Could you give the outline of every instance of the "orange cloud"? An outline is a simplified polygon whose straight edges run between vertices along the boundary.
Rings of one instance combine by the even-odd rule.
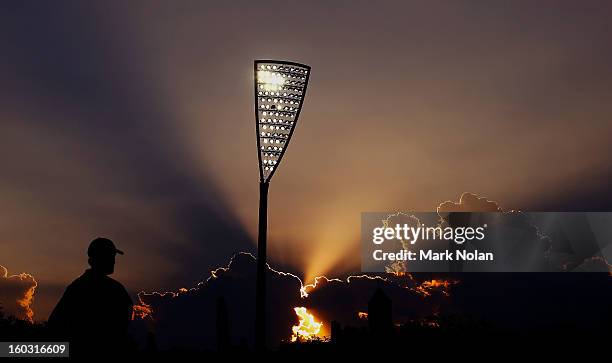
[[[33,276],[27,273],[22,273],[14,275],[8,275],[8,271],[5,267],[0,265],[0,305],[4,313],[10,315],[14,315],[15,317],[33,322],[34,313],[32,306],[34,296],[37,283]]]

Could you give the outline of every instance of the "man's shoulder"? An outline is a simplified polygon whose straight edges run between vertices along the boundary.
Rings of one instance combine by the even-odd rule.
[[[104,283],[113,288],[119,290],[126,291],[125,287],[118,281],[108,276],[103,276],[102,278],[104,281]]]
[[[124,286],[118,281],[108,276],[104,276],[106,283],[113,292],[114,294],[118,295],[122,295],[122,296],[126,301],[129,300],[129,303],[132,304],[132,300]]]
[[[74,280],[67,286],[66,290],[73,290],[78,289],[83,286],[88,284],[89,282],[88,281],[89,279],[86,273],[84,273],[78,277]]]
[[[128,293],[124,286],[118,281],[106,275],[95,275],[86,271],[86,272],[73,281],[67,288],[65,292],[75,292],[80,290],[93,288],[98,289],[102,292],[118,295],[120,294],[129,297]]]

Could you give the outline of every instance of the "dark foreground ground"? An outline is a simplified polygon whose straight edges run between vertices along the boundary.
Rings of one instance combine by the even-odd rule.
[[[460,317],[450,317],[438,320],[437,324],[425,326],[419,323],[411,323],[395,326],[390,331],[374,334],[365,327],[345,327],[336,329],[333,339],[281,344],[263,353],[257,353],[245,346],[225,346],[216,350],[176,349],[160,350],[156,348],[154,337],[150,336],[145,345],[128,344],[126,349],[119,350],[102,344],[71,358],[80,361],[89,361],[103,358],[156,361],[215,361],[229,358],[252,359],[259,354],[271,359],[328,359],[332,357],[378,357],[483,358],[495,360],[511,357],[524,358],[539,356],[548,358],[566,358],[569,354],[582,356],[601,355],[606,361],[609,357],[609,346],[612,341],[612,322],[602,321],[598,327],[579,328],[570,324],[560,324],[533,329],[517,330],[500,330],[489,324]],[[34,323],[3,316],[0,320],[0,341],[53,341],[45,324]]]

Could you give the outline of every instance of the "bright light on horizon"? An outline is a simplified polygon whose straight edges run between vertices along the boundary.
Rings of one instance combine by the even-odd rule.
[[[312,340],[316,338],[320,332],[323,325],[323,322],[317,322],[314,317],[313,314],[309,313],[305,307],[295,307],[294,310],[299,320],[299,324],[292,327],[292,331],[291,342],[295,342],[299,340],[307,341]]]

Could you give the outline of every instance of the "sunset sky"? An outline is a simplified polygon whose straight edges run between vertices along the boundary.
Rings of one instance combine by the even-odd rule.
[[[253,59],[292,60],[312,66],[308,92],[294,137],[270,186],[269,225],[269,256],[271,264],[287,269],[308,280],[320,274],[335,275],[359,269],[360,212],[406,210],[431,211],[442,201],[455,200],[466,190],[499,202],[503,208],[538,210],[611,210],[612,136],[612,3],[605,1],[401,1],[225,2],[184,1],[20,2],[4,5],[0,18],[0,264],[11,273],[30,272],[39,283],[39,318],[44,318],[67,284],[86,268],[86,246],[94,236],[110,237],[127,254],[119,257],[115,276],[131,291],[175,289],[196,284],[213,268],[226,264],[233,252],[255,250],[258,198],[258,171],[253,109]]]

